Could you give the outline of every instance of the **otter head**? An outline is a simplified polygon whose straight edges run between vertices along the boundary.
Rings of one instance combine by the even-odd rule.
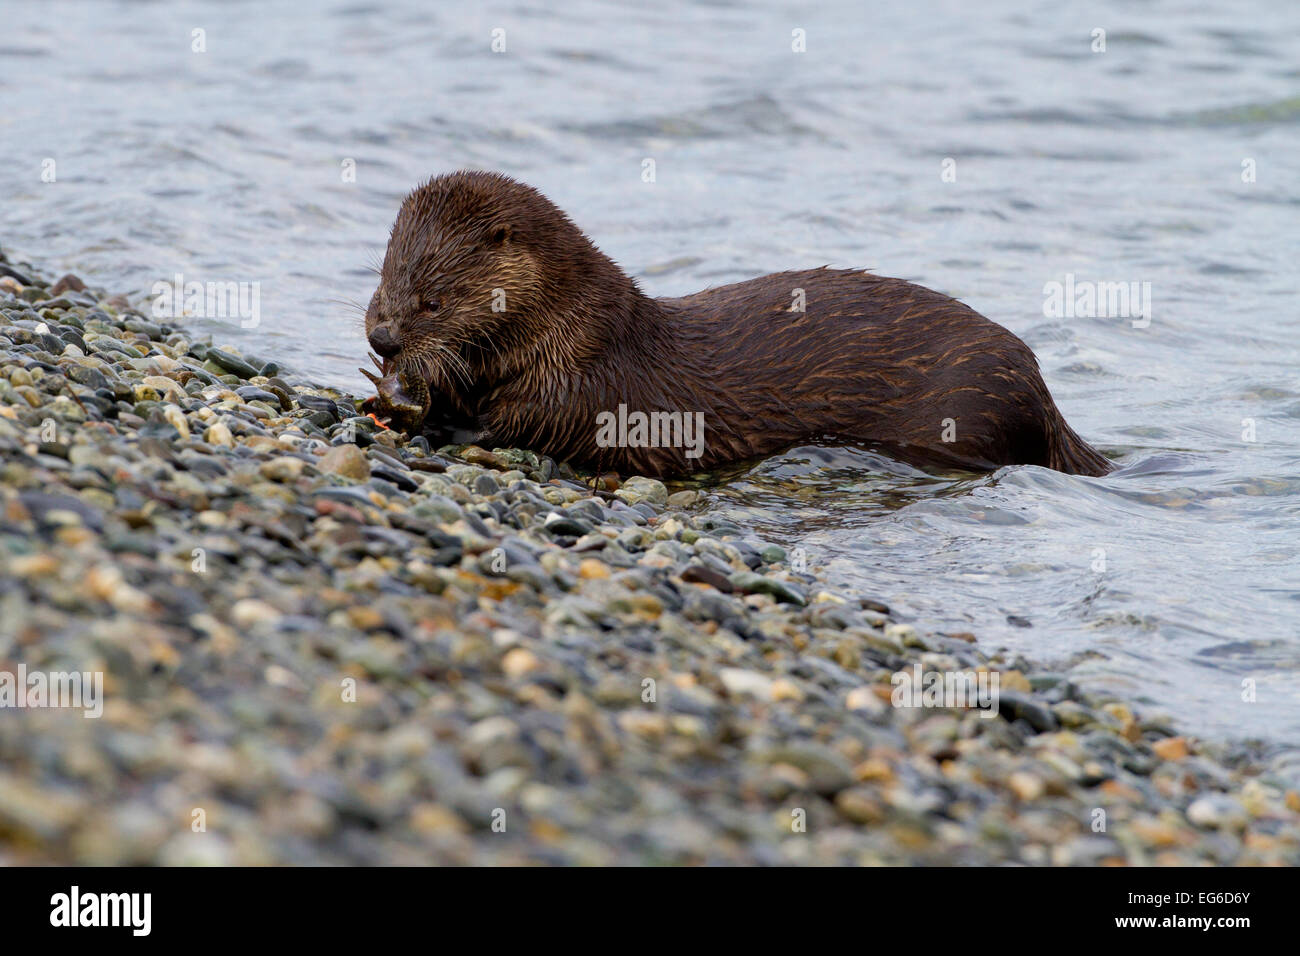
[[[574,315],[592,315],[591,288],[609,288],[611,271],[628,286],[632,284],[561,211],[535,189],[496,173],[463,171],[434,178],[411,193],[401,205],[382,265],[379,284],[366,311],[366,334],[385,376],[377,381],[381,406],[387,392],[405,428],[418,401],[426,411],[439,396],[459,412],[473,414],[474,397],[526,372],[543,356],[553,364],[568,347],[582,345],[587,333],[572,328]]]

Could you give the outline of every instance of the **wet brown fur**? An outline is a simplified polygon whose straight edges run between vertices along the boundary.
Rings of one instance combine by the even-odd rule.
[[[1036,464],[1075,474],[1104,475],[1112,466],[1065,424],[1042,379],[1033,352],[1013,334],[950,297],[907,282],[853,270],[820,269],[779,273],[678,298],[649,298],[540,192],[497,173],[459,172],[435,178],[408,195],[398,215],[366,321],[367,334],[384,321],[402,345],[392,366],[430,383],[430,417],[462,422],[480,430],[480,444],[534,448],[560,460],[614,469],[624,474],[673,475],[779,452],[803,441],[834,440],[874,445],[915,464],[987,470],[1010,464]],[[688,459],[683,448],[598,448],[597,413],[615,411],[621,402],[631,411],[704,412],[704,453]],[[805,312],[790,311],[796,289],[804,289]],[[503,290],[505,311],[493,311],[494,290]],[[950,418],[956,440],[942,440]]]

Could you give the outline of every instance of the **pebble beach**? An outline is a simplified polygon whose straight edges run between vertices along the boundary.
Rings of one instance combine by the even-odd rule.
[[[1086,695],[1065,676],[983,648],[978,633],[933,633],[891,615],[889,594],[835,591],[811,568],[797,571],[783,547],[699,510],[707,491],[631,476],[596,495],[591,477],[533,451],[409,442],[360,413],[361,399],[191,331],[80,276],[55,277],[0,253],[0,671],[102,672],[102,716],[65,708],[0,708],[0,864],[260,865],[264,864],[821,865],[1295,865],[1300,862],[1300,800],[1294,772],[1261,744],[1199,740],[1130,701]],[[893,676],[914,669],[998,674],[997,715],[964,708],[894,706]]]

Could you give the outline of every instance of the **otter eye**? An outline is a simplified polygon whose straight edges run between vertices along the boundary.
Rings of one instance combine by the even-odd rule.
[[[434,312],[438,311],[440,304],[439,300],[435,299],[429,299],[424,304],[425,309],[430,312]]]

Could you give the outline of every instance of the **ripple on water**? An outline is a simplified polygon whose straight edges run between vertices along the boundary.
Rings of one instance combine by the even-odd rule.
[[[929,474],[860,448],[808,446],[765,460],[737,474],[717,475],[706,499],[710,510],[753,526],[787,548],[799,547],[837,583],[889,601],[895,610],[939,631],[973,630],[983,641],[1061,664],[1080,683],[1146,700],[1207,732],[1285,741],[1287,730],[1300,732],[1300,699],[1286,683],[1300,677],[1300,648],[1295,627],[1300,581],[1295,546],[1287,540],[1253,540],[1244,523],[1253,499],[1285,504],[1291,519],[1278,521],[1274,535],[1291,529],[1300,506],[1300,477],[1227,479],[1199,455],[1160,452],[1139,457],[1105,479],[1071,476],[1036,467],[1005,468],[991,475]],[[1240,699],[1243,677],[1270,688],[1270,704],[1252,710]]]

